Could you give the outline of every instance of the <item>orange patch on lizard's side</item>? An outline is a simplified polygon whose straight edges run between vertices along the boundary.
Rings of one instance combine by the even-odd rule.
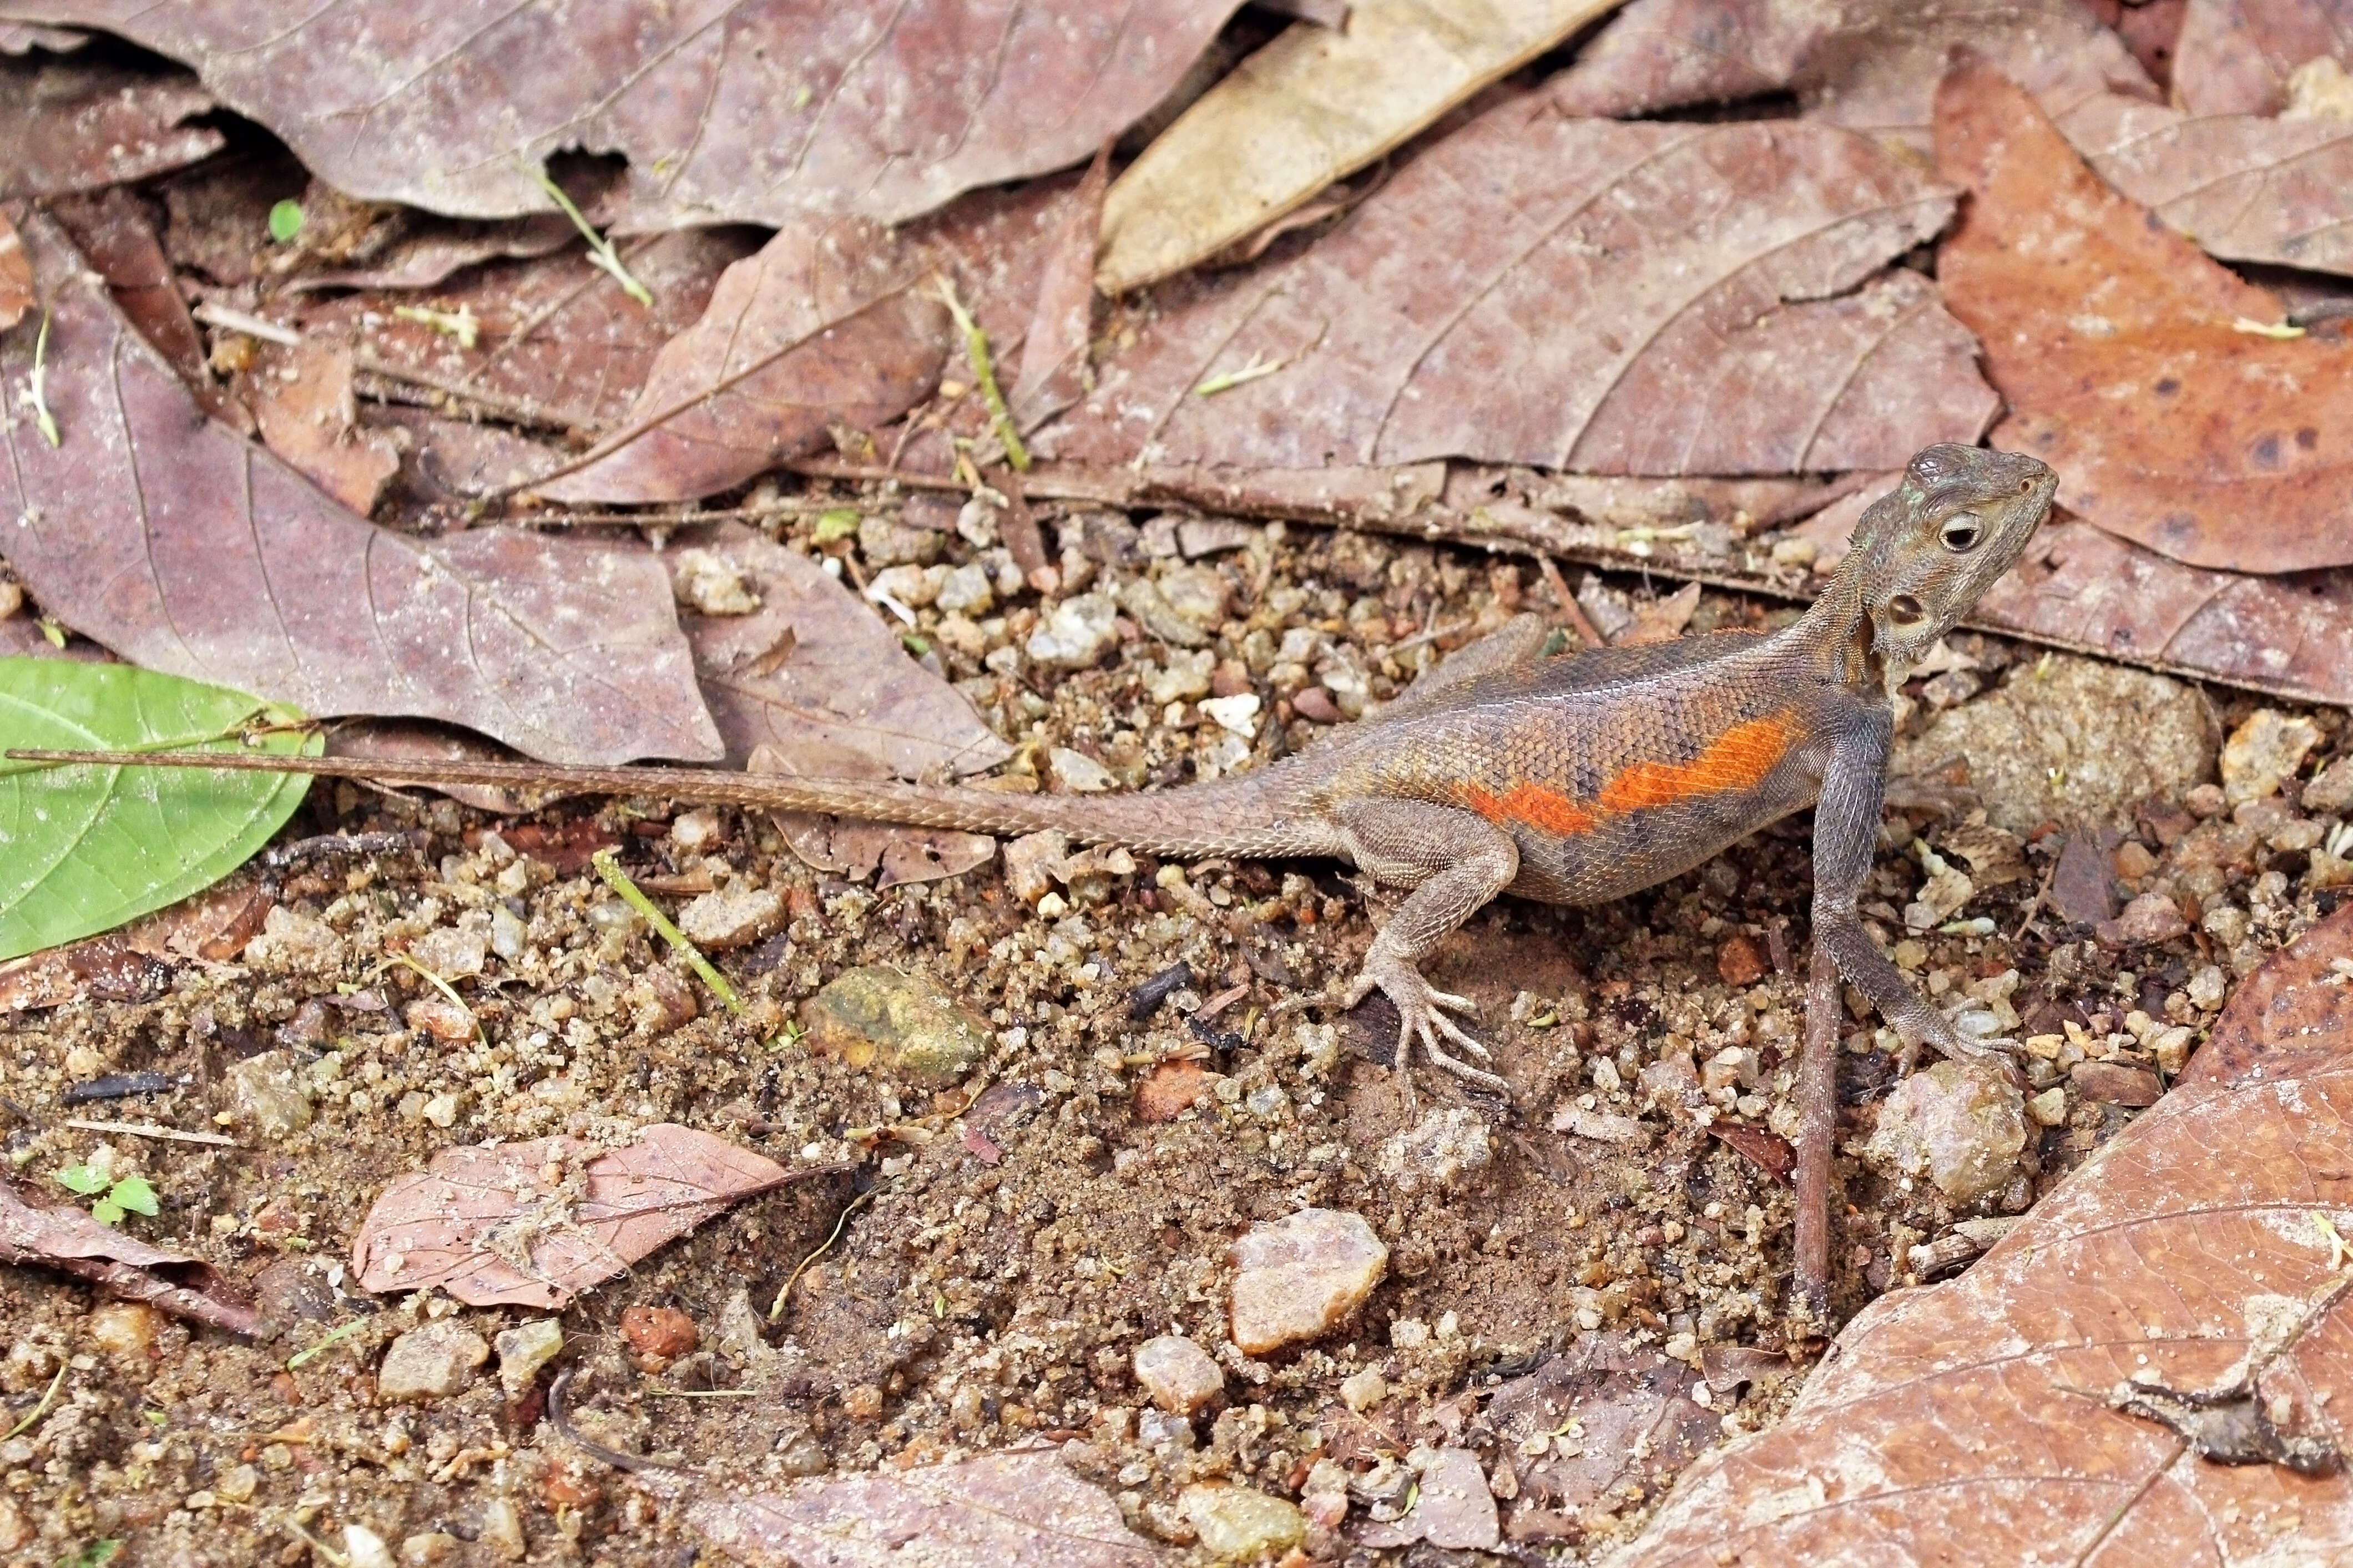
[[[1687,763],[1637,763],[1621,771],[1607,784],[1596,803],[1604,813],[1614,815],[1669,805],[1698,796],[1753,788],[1766,777],[1788,752],[1794,727],[1786,712],[1734,725],[1706,747],[1697,758]]]
[[[1564,837],[1590,832],[1608,818],[1706,795],[1757,787],[1788,752],[1796,731],[1792,714],[1786,712],[1734,725],[1688,763],[1645,762],[1630,764],[1610,779],[1594,802],[1583,805],[1557,789],[1524,781],[1499,792],[1467,783],[1456,785],[1454,798],[1489,821],[1520,825]]]
[[[1461,803],[1492,822],[1514,822],[1564,837],[1590,831],[1599,819],[1560,791],[1524,782],[1498,795],[1471,784],[1461,787]]]

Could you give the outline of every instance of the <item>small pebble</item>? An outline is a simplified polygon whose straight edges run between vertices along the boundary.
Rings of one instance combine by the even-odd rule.
[[[519,1510],[512,1500],[503,1497],[492,1499],[483,1509],[479,1540],[499,1556],[512,1561],[523,1559],[527,1551],[527,1543]]]
[[[1064,599],[1056,604],[1027,642],[1025,650],[1030,659],[1054,668],[1084,669],[1095,664],[1115,639],[1118,605],[1105,594],[1085,594]]]
[[[2011,1180],[2027,1137],[2023,1097],[1995,1070],[1979,1065],[1947,1060],[1905,1079],[1884,1100],[1865,1156],[1873,1163],[1905,1176],[1927,1176],[1954,1204],[1968,1205],[1999,1191]]]
[[[1720,979],[1728,985],[1744,986],[1751,984],[1763,977],[1768,967],[1767,960],[1755,940],[1744,933],[1736,932],[1722,942],[1717,949],[1716,966]]]
[[[1055,747],[1048,752],[1048,765],[1054,780],[1065,793],[1085,794],[1101,793],[1112,789],[1116,781],[1109,770],[1099,762],[1070,748]]]
[[[465,1007],[437,994],[413,1000],[404,1010],[404,1018],[410,1027],[446,1042],[462,1042],[472,1038],[476,1025],[474,1016]]]
[[[783,927],[787,914],[781,895],[769,888],[737,886],[702,894],[680,910],[676,923],[688,940],[705,952],[726,951],[754,943]]]
[[[1300,716],[1318,724],[1329,725],[1342,722],[1345,717],[1335,703],[1330,693],[1320,686],[1311,686],[1303,689],[1291,699],[1293,709]]]
[[[230,1065],[226,1073],[230,1093],[230,1113],[234,1121],[270,1139],[283,1138],[308,1127],[313,1120],[314,1108],[307,1077],[295,1074],[290,1052],[271,1049]]]
[[[2088,1100],[2137,1108],[2154,1104],[2164,1093],[2162,1082],[2155,1072],[2147,1068],[2104,1061],[2086,1061],[2075,1064],[2070,1075],[2078,1090]]]
[[[1223,1390],[1223,1376],[1213,1359],[1189,1337],[1164,1334],[1144,1342],[1135,1352],[1133,1367],[1138,1382],[1157,1407],[1174,1415],[1191,1415]]]
[[[1230,1297],[1231,1336],[1246,1354],[1256,1356],[1287,1344],[1318,1338],[1347,1316],[1371,1291],[1385,1273],[1389,1251],[1362,1215],[1337,1210],[1306,1209],[1276,1222],[1255,1226],[1234,1245],[1231,1254],[1236,1268]]]
[[[389,1546],[381,1535],[362,1525],[349,1524],[343,1529],[344,1558],[349,1568],[395,1568],[395,1560]]]
[[[1251,1488],[1221,1483],[1198,1483],[1184,1489],[1177,1500],[1178,1511],[1198,1534],[1200,1548],[1219,1562],[1251,1562],[1270,1558],[1296,1545],[1306,1536],[1306,1520],[1295,1505]]]
[[[1350,1410],[1360,1413],[1377,1405],[1388,1396],[1388,1387],[1383,1375],[1377,1368],[1366,1367],[1343,1380],[1339,1386],[1341,1398]]]
[[[2223,794],[2231,805],[2275,795],[2284,780],[2295,775],[2305,757],[2321,738],[2319,729],[2310,719],[2266,708],[2257,710],[2232,732],[2222,747],[2220,762]]]
[[[413,1568],[427,1568],[451,1560],[462,1547],[459,1538],[448,1532],[436,1531],[412,1534],[402,1541],[399,1550],[400,1562]]]
[[[699,1343],[699,1331],[690,1315],[675,1308],[635,1303],[623,1310],[619,1328],[624,1338],[638,1353],[648,1360],[667,1363],[691,1352]]]
[[[715,616],[742,616],[755,613],[763,605],[759,593],[747,580],[741,566],[706,549],[688,549],[680,552],[674,561],[673,584],[676,600],[702,615]]]
[[[1245,739],[1253,738],[1257,732],[1262,702],[1255,693],[1247,692],[1237,695],[1203,700],[1199,704],[1201,711],[1226,731]]]
[[[1382,1144],[1376,1158],[1376,1168],[1400,1194],[1442,1193],[1457,1187],[1492,1161],[1492,1150],[1485,1118],[1464,1107],[1428,1112],[1413,1128],[1394,1134]]]
[[[839,1057],[856,1070],[872,1069],[887,1078],[940,1089],[961,1081],[987,1058],[989,1044],[987,1027],[931,979],[873,964],[846,971],[802,1005],[799,1016],[808,1031],[804,1041],[811,1050]]]
[[[454,1321],[431,1321],[399,1336],[388,1347],[377,1373],[377,1396],[384,1402],[413,1401],[425,1402],[460,1394],[472,1384],[474,1373],[491,1358],[490,1343]]]
[[[93,1309],[87,1319],[90,1340],[101,1350],[115,1356],[142,1356],[150,1350],[162,1325],[161,1315],[153,1308],[141,1303],[109,1302]]]
[[[530,1388],[541,1369],[560,1352],[565,1342],[560,1319],[544,1317],[500,1332],[494,1342],[499,1363],[501,1385],[511,1398],[519,1397]]]

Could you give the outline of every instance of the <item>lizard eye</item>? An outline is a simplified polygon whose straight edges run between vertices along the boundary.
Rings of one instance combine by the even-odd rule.
[[[1963,514],[1947,521],[1943,525],[1940,533],[1941,542],[1947,549],[1957,553],[1967,552],[1978,544],[1981,536],[1981,527],[1978,520],[1972,515]]]
[[[1897,623],[1907,625],[1925,619],[1925,610],[1916,597],[1907,594],[1901,594],[1890,600],[1888,607],[1891,616]]]

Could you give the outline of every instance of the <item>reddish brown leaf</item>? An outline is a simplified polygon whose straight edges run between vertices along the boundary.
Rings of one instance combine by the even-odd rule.
[[[420,300],[407,294],[390,300],[365,293],[308,302],[298,324],[353,342],[362,369],[380,364],[463,399],[478,399],[491,411],[529,423],[595,432],[619,422],[637,395],[664,343],[700,317],[724,269],[752,251],[755,237],[739,228],[669,235],[620,247],[627,264],[655,296],[650,310],[634,303],[577,248],[533,259],[485,265]],[[470,351],[428,323],[395,317],[396,306],[418,304],[478,321],[478,347]]]
[[[1462,456],[1605,473],[1753,473],[1887,465],[1936,439],[1974,440],[1995,407],[1974,366],[1974,347],[1918,273],[1871,274],[1899,252],[1939,230],[1953,195],[1862,136],[1804,123],[1630,124],[1567,119],[1541,97],[1503,103],[1422,153],[1325,238],[1293,260],[1183,285],[1135,347],[1104,368],[1097,393],[1039,437],[1041,451],[1098,462],[1174,459],[1293,469]]]
[[[2342,65],[2353,66],[2353,5],[2345,0],[2189,0],[2176,47],[2172,79],[2178,101],[2193,114],[2274,113],[2286,103],[2288,80],[2298,67],[2316,58],[2332,56]]]
[[[501,530],[465,533],[429,545],[375,529],[321,495],[275,458],[203,418],[174,373],[130,327],[54,223],[36,214],[23,231],[55,319],[47,351],[47,398],[64,437],[53,449],[14,405],[0,435],[10,454],[11,563],[48,611],[143,666],[240,689],[319,714],[369,712],[438,717],[482,730],[544,760],[591,763],[649,755],[715,757],[722,746],[691,685],[691,660],[659,565],[643,553]],[[32,344],[21,331],[0,341],[0,379],[16,387],[29,373]]]
[[[687,1523],[712,1545],[755,1568],[895,1568],[911,1561],[911,1546],[925,1568],[1153,1568],[1165,1555],[1128,1529],[1113,1499],[1073,1476],[1053,1450],[1032,1450],[981,1457],[954,1464],[795,1483],[780,1492],[695,1497],[685,1509]]]
[[[0,1263],[42,1265],[85,1279],[121,1298],[145,1303],[165,1312],[249,1337],[261,1332],[262,1323],[254,1310],[225,1296],[218,1272],[202,1261],[153,1246],[102,1224],[78,1208],[38,1208],[26,1204],[13,1184],[0,1180]]]
[[[854,213],[892,223],[933,209],[964,190],[1032,175],[1080,161],[1160,100],[1215,36],[1234,5],[1160,0],[1104,6],[986,6],[938,0],[901,7],[814,7],[754,0],[650,9],[628,0],[526,5],[489,11],[469,6],[318,7],[305,0],[253,0],[230,7],[155,6],[125,0],[8,0],[0,16],[107,28],[195,67],[219,98],[279,133],[323,180],[354,195],[463,216],[501,217],[551,208],[533,173],[551,153],[577,146],[622,153],[630,166],[629,228],[640,230],[744,221],[781,225],[804,213]]]
[[[680,531],[666,547],[671,563],[685,550],[708,550],[741,571],[761,597],[761,607],[750,616],[686,616],[687,636],[730,759],[741,763],[763,744],[776,748],[779,770],[828,774],[863,757],[907,779],[970,773],[996,766],[1012,752],[979,719],[967,699],[913,660],[876,612],[810,559],[737,523]]]
[[[33,284],[30,262],[14,224],[5,211],[0,211],[0,331],[5,331],[22,318],[34,303]]]
[[[2353,344],[2273,339],[2233,325],[2280,321],[2275,298],[2231,274],[2098,180],[2025,92],[1986,66],[1958,68],[1938,92],[1937,143],[1940,167],[1976,191],[1958,230],[1942,248],[1938,274],[1954,311],[1983,339],[1989,370],[2012,410],[1996,439],[2040,457],[2061,473],[2063,504],[2096,525],[2197,565],[2281,572],[2353,562]]]
[[[2247,115],[2191,116],[2167,107],[2104,92],[2058,114],[2059,128],[2102,177],[2215,257],[2353,273],[2353,121],[2326,118],[2269,118]]]
[[[2343,1237],[2353,1222],[2353,1063],[2346,989],[2318,982],[2353,949],[2353,910],[2333,916],[2273,961],[2274,982],[2253,981],[2215,1029],[2225,1054],[2211,1068],[2203,1051],[2172,1092],[2116,1138],[1957,1280],[1882,1297],[1851,1323],[1788,1417],[1772,1431],[1702,1461],[1625,1562],[1631,1565],[1740,1561],[1903,1563],[2127,1563],[2334,1561],[2353,1551],[2353,1485],[2342,1475],[2299,1475],[2252,1450],[2225,1464],[2196,1457],[2176,1426],[2205,1426],[2165,1393],[2232,1395],[2248,1437],[2329,1446],[2343,1427],[2334,1411],[2353,1394],[2353,1293],[2347,1292]]]
[[[741,1201],[792,1180],[797,1173],[704,1132],[672,1123],[646,1126],[632,1143],[600,1153],[580,1140],[561,1137],[516,1143],[451,1147],[434,1154],[425,1173],[397,1177],[376,1199],[353,1243],[353,1266],[362,1287],[378,1292],[416,1290],[438,1285],[468,1304],[561,1308],[575,1296]]]
[[[1574,1514],[1604,1496],[1680,1468],[1720,1436],[1720,1418],[1691,1397],[1703,1380],[1699,1372],[1612,1332],[1582,1336],[1573,1350],[1495,1389],[1486,1415],[1516,1474],[1520,1497],[1513,1534],[1532,1534],[1515,1521],[1531,1511]],[[1533,1456],[1526,1451],[1539,1438],[1551,1440]]]
[[[198,161],[221,148],[225,139],[217,129],[184,123],[215,108],[211,97],[194,81],[175,72],[165,75],[90,61],[0,58],[0,146],[9,150],[0,165],[0,198],[55,195],[136,181]]]
[[[373,255],[364,265],[305,273],[288,279],[287,293],[334,289],[399,290],[431,289],[445,283],[464,268],[497,259],[532,259],[571,248],[580,241],[578,230],[566,215],[553,213],[523,218],[493,221],[435,220],[407,213],[407,231],[381,253]]]
[[[314,337],[293,348],[265,350],[251,383],[253,407],[261,436],[269,448],[335,500],[364,517],[372,511],[382,490],[401,465],[398,447],[389,435],[359,426],[351,354],[340,346]]]
[[[469,731],[427,722],[398,720],[364,720],[335,726],[327,735],[326,756],[463,762],[519,760],[512,752],[487,742]],[[556,791],[523,791],[480,784],[444,784],[426,786],[482,811],[501,815],[518,815],[533,811],[565,795]]]
[[[168,986],[172,963],[194,958],[217,963],[233,959],[260,929],[275,899],[250,882],[235,879],[140,920],[120,931],[0,963],[0,1013],[57,1006],[88,994],[102,1000],[144,999]]]

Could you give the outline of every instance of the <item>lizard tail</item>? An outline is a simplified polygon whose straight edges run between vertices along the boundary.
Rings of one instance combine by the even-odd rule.
[[[1012,795],[970,788],[675,767],[562,768],[530,763],[286,756],[246,752],[174,753],[24,750],[8,751],[10,760],[129,767],[166,766],[343,777],[384,784],[485,784],[527,791],[606,794],[832,814],[867,820],[1000,835],[1056,829],[1086,842],[1114,843],[1155,855],[1274,857],[1333,853],[1329,834],[1311,814],[1285,814],[1289,792],[1280,787],[1282,768],[1194,785],[1176,796],[1153,794],[1090,796]]]

